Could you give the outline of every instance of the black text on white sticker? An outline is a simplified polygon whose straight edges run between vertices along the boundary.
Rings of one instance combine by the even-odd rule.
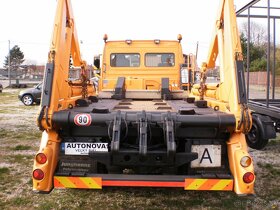
[[[91,123],[91,115],[89,114],[77,114],[74,118],[74,123],[79,126],[89,126]]]

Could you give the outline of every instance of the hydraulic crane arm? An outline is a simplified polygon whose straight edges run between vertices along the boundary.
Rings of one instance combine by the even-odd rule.
[[[204,70],[214,68],[216,64],[217,59],[219,56],[220,76],[219,84],[214,87],[210,87],[210,85],[204,85],[203,88],[208,87],[203,92],[204,96],[208,97],[207,99],[213,107],[219,107],[220,110],[233,113],[236,118],[236,129],[245,132],[245,133],[249,131],[251,126],[251,117],[246,105],[247,101],[246,95],[242,53],[234,6],[233,0],[222,0],[220,4],[216,21],[212,40],[210,46],[207,60],[204,66]]]
[[[219,50],[218,49],[218,33],[220,29],[221,31],[221,24],[223,17],[223,10],[225,1],[221,1],[218,11],[218,14],[216,20],[216,26],[213,33],[214,35],[211,42],[208,55],[207,62],[207,67],[210,68],[214,68],[215,66],[215,64]],[[221,53],[220,54],[221,56]]]
[[[239,194],[246,193],[253,193],[253,183],[247,186],[243,186],[244,177],[241,175],[246,172],[243,169],[238,163],[241,158],[242,154],[246,154],[249,158],[245,137],[245,133],[248,133],[252,124],[252,118],[249,110],[247,106],[247,100],[246,95],[242,53],[234,6],[234,0],[221,0],[219,9],[215,25],[213,38],[210,47],[206,64],[204,64],[200,89],[205,88],[201,92],[200,98],[204,97],[208,104],[215,109],[234,114],[236,122],[236,129],[227,142],[227,147],[230,170],[234,177],[234,191]],[[220,77],[219,83],[214,86],[205,83],[205,71],[215,67],[218,55],[219,55]],[[250,166],[250,171],[253,172],[253,166]]]
[[[38,120],[38,123],[42,130],[52,128],[51,121],[53,112],[71,107],[77,98],[88,95],[88,91],[87,87],[89,84],[85,75],[86,62],[82,60],[80,50],[76,27],[70,2],[69,0],[58,0],[53,32],[47,64],[45,72],[41,107],[42,107],[40,116]],[[71,57],[74,65],[81,68],[81,81],[74,85],[68,81],[69,77],[69,67]]]
[[[79,66],[83,65],[84,61],[82,61],[80,51],[77,33],[76,31],[72,8],[69,1],[67,0],[59,0],[57,8],[54,26],[54,28],[50,50],[51,54],[54,50],[56,52],[56,56],[65,56],[61,58],[66,58],[70,57],[70,52],[75,66]]]
[[[34,167],[40,167],[47,170],[42,181],[35,180],[33,184],[40,191],[50,191],[53,185],[51,176],[52,176],[55,170],[58,160],[59,147],[61,139],[52,122],[53,113],[65,109],[70,109],[75,106],[77,99],[85,98],[85,96],[93,95],[93,85],[88,80],[85,73],[86,62],[81,59],[79,44],[72,10],[70,0],[58,0],[53,32],[48,59],[44,75],[44,82],[42,91],[41,110],[38,119],[38,125],[43,132],[40,147],[40,152],[44,151],[47,153],[48,163],[43,166],[34,161]],[[69,81],[69,73],[70,59],[72,59],[74,66],[81,68],[81,75],[80,80],[73,82]]]

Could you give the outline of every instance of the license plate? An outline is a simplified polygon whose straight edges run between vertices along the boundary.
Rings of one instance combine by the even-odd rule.
[[[88,143],[76,142],[74,143],[70,142],[66,142],[62,144],[61,149],[63,151],[65,151],[65,155],[88,155],[89,153],[89,151],[102,152],[108,152],[108,143]]]
[[[198,153],[198,159],[192,161],[191,164],[191,168],[210,167],[220,167],[221,165],[221,145],[192,145],[192,147],[191,151],[194,152]]]

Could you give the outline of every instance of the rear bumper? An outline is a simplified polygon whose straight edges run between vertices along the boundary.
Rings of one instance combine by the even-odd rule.
[[[207,178],[186,176],[154,175],[116,175],[100,174],[96,174],[96,176],[85,177],[73,176],[54,176],[54,187],[59,189],[64,188],[69,188],[92,189],[101,189],[104,187],[162,187],[181,188],[185,190],[227,191],[233,191],[233,177],[225,178]]]

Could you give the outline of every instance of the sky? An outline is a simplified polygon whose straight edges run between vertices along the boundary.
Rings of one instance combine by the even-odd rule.
[[[72,0],[72,5],[81,50],[82,57],[88,64],[92,64],[94,55],[103,53],[103,34],[108,34],[109,40],[141,39],[151,39],[176,40],[178,34],[182,34],[183,38],[182,43],[184,53],[195,53],[198,42],[198,64],[206,59],[220,0],[133,0]],[[0,0],[0,67],[3,66],[4,60],[8,53],[8,40],[10,40],[10,48],[17,44],[25,56],[25,64],[32,64],[43,65],[47,62],[47,58],[52,34],[57,1],[53,0]],[[235,5],[237,10],[251,0],[235,0]]]

